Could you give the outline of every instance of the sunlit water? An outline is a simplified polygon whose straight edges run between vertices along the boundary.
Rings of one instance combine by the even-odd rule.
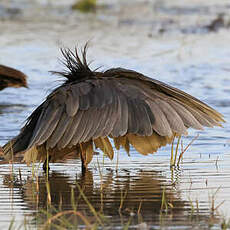
[[[19,133],[20,129],[28,116],[44,99],[49,92],[61,83],[61,79],[50,74],[48,70],[63,70],[57,59],[60,55],[59,47],[81,45],[90,39],[89,59],[93,60],[92,69],[102,65],[102,69],[119,66],[133,69],[168,83],[185,91],[199,98],[224,114],[226,121],[230,121],[230,66],[230,32],[225,28],[216,33],[193,33],[185,35],[173,27],[169,29],[168,33],[162,35],[154,34],[152,21],[157,18],[146,17],[146,23],[131,20],[125,20],[130,17],[124,9],[114,6],[115,11],[111,15],[101,12],[91,15],[71,14],[70,10],[52,8],[52,15],[39,11],[28,5],[29,10],[17,19],[1,21],[0,48],[1,46],[0,62],[22,70],[29,76],[28,80],[30,89],[16,89],[10,88],[0,92],[0,145]],[[199,137],[185,153],[180,167],[170,169],[169,165],[171,146],[163,148],[153,155],[144,157],[132,150],[129,158],[123,150],[111,161],[100,156],[95,156],[85,176],[81,176],[80,163],[79,159],[69,160],[65,163],[51,164],[50,183],[52,206],[59,207],[61,202],[63,210],[69,210],[73,208],[71,204],[71,189],[73,189],[76,200],[79,195],[78,184],[84,192],[87,198],[97,211],[103,212],[110,222],[110,226],[116,227],[123,226],[129,221],[132,228],[148,227],[157,229],[161,228],[176,229],[219,229],[222,219],[230,219],[230,145],[229,124],[225,123],[223,128],[206,129],[200,132],[190,130],[189,136],[182,139],[184,148],[199,132]],[[47,209],[46,176],[39,168],[37,183],[32,177],[32,168],[22,164],[15,164],[13,168],[8,164],[1,164],[0,183],[0,228],[7,228],[14,217],[17,226],[23,223],[25,217],[29,220],[31,225],[37,227],[40,223],[37,217],[40,209]],[[176,18],[183,21],[183,14],[177,16],[175,9],[166,4],[157,8],[160,13],[170,12]],[[85,202],[82,198],[78,203],[78,210],[87,216],[93,216]],[[187,11],[190,19],[187,23],[189,28],[200,11]],[[212,11],[203,9],[201,14],[214,15],[215,7],[208,6]],[[166,196],[168,211],[162,205],[162,194]],[[223,5],[216,7],[217,13],[226,7],[223,1]],[[12,171],[16,177],[11,179]],[[99,172],[99,165],[102,172],[102,177]],[[134,7],[131,11],[139,11]],[[189,8],[189,2],[184,6]],[[18,174],[21,170],[21,180]],[[143,222],[147,225],[138,225]]]

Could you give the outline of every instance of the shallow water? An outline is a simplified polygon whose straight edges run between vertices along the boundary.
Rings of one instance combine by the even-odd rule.
[[[14,18],[3,15],[5,20],[0,21],[0,45],[1,49],[0,62],[19,69],[27,74],[30,89],[16,89],[10,88],[0,92],[0,146],[16,135],[28,115],[41,103],[51,90],[60,84],[61,79],[48,73],[49,70],[63,70],[57,59],[60,55],[59,46],[72,47],[82,45],[90,39],[89,59],[93,60],[92,69],[100,66],[104,69],[117,66],[133,69],[177,87],[199,98],[224,114],[226,121],[230,121],[229,94],[230,70],[229,66],[230,50],[229,40],[230,34],[228,28],[222,28],[216,33],[203,30],[205,25],[211,22],[219,12],[225,13],[225,18],[230,16],[225,12],[228,7],[227,2],[212,1],[212,5],[197,0],[192,7],[188,1],[175,1],[173,5],[170,1],[148,1],[144,3],[136,0],[134,4],[112,1],[110,7],[95,14],[86,15],[78,13],[71,13],[65,2],[58,1],[64,5],[58,6],[51,2],[36,5],[23,1],[16,5],[21,10]],[[74,188],[75,198],[80,194],[76,184],[80,185],[88,199],[98,211],[102,211],[111,223],[110,226],[120,228],[130,220],[130,227],[142,229],[152,228],[157,229],[219,229],[224,217],[227,221],[230,217],[230,175],[229,126],[227,122],[223,128],[206,129],[201,132],[189,130],[189,136],[182,139],[185,147],[199,132],[199,137],[186,152],[179,168],[169,169],[170,146],[164,147],[155,154],[144,157],[131,150],[131,158],[120,150],[117,170],[117,157],[112,161],[105,159],[104,163],[101,155],[95,156],[84,178],[80,171],[80,161],[76,159],[61,163],[51,164],[50,185],[52,205],[58,207],[61,201],[63,210],[72,209],[71,200],[71,188]],[[47,209],[46,176],[39,167],[37,183],[32,176],[32,168],[22,164],[15,164],[13,170],[15,178],[11,178],[12,169],[10,164],[1,164],[0,183],[0,228],[7,228],[14,216],[17,227],[24,222],[24,216],[30,221],[31,227],[36,227],[45,219],[37,220],[40,208]],[[82,198],[78,203],[78,210],[89,216],[93,216]],[[165,193],[168,205],[168,211],[160,212],[163,192]],[[164,27],[164,33],[159,32],[156,26]],[[98,161],[103,172],[101,177],[98,168]],[[121,196],[125,196],[123,205],[121,205]],[[153,6],[155,14],[148,7]],[[212,200],[214,200],[214,210],[212,210]],[[21,180],[18,174],[21,170]]]

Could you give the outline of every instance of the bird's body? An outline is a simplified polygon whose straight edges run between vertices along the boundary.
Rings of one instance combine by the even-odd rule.
[[[20,71],[10,67],[4,65],[0,65],[0,90],[2,90],[7,87],[16,87],[14,88],[22,87],[27,87],[27,81],[26,83],[27,76],[23,73]]]
[[[31,115],[28,119],[26,124],[21,130],[20,134],[6,144],[3,148],[4,155],[10,157],[12,153],[24,152],[24,158],[27,163],[36,160],[46,160],[47,154],[54,161],[73,151],[80,153],[84,170],[92,159],[94,147],[99,148],[112,160],[114,152],[110,141],[113,139],[116,149],[123,147],[128,153],[131,145],[139,152],[144,155],[156,152],[158,148],[172,142],[174,136],[187,135],[187,128],[202,129],[204,125],[208,127],[221,126],[219,122],[224,122],[221,114],[202,102],[186,93],[161,82],[147,77],[140,73],[130,70],[119,68],[110,69],[104,72],[92,71],[90,70],[86,61],[86,47],[84,48],[82,61],[79,57],[76,49],[76,54],[68,50],[63,51],[65,59],[65,64],[69,71],[58,73],[67,78],[66,82],[51,93],[46,99]]]

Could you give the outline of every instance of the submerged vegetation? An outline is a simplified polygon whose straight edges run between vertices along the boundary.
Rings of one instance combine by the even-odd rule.
[[[183,155],[188,149],[192,144],[199,136],[198,134],[197,136],[193,138],[191,142],[184,148],[183,145],[183,143],[180,135],[177,139],[177,143],[175,148],[175,152],[174,149],[174,142],[176,138],[174,137],[171,147],[171,151],[170,166],[177,166],[175,165],[179,166],[181,162]],[[178,158],[177,158],[179,151],[179,146],[181,146],[181,151]]]

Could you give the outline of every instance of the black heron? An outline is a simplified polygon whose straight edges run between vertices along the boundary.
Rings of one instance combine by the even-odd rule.
[[[26,87],[27,89],[27,80],[26,82],[27,77],[25,74],[20,71],[10,67],[4,65],[0,65],[0,90],[2,90],[7,87],[16,87],[14,88],[22,87]]]
[[[113,159],[114,151],[110,141],[113,139],[115,148],[119,150],[122,146],[129,154],[130,144],[140,153],[144,155],[156,152],[158,148],[172,142],[175,135],[179,136],[187,134],[187,129],[191,127],[195,129],[202,130],[204,126],[210,127],[217,126],[221,126],[221,122],[224,122],[223,116],[218,112],[204,103],[190,95],[180,90],[170,86],[160,81],[153,79],[135,71],[122,68],[113,68],[100,73],[97,69],[94,71],[90,69],[86,59],[86,53],[87,47],[85,46],[80,57],[76,48],[74,52],[66,48],[61,50],[64,57],[64,63],[67,68],[65,72],[54,72],[66,78],[65,82],[53,91],[39,107],[35,109],[18,135],[3,146],[3,154],[10,159],[12,154],[23,152],[25,162],[30,163],[35,160],[45,161],[43,168],[46,168],[47,159],[54,161],[62,158],[67,154],[74,151],[81,155],[82,167],[82,172],[84,172],[93,157],[94,148],[100,148],[109,158]]]

